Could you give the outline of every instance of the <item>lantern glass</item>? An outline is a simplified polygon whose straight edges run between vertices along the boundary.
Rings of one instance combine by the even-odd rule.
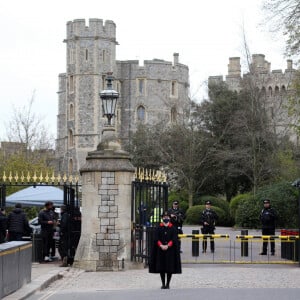
[[[100,92],[100,97],[102,101],[102,108],[103,116],[106,116],[108,120],[108,125],[111,125],[111,120],[115,115],[117,101],[119,96],[118,92],[112,89],[112,85],[113,77],[108,75],[107,80],[107,89]]]

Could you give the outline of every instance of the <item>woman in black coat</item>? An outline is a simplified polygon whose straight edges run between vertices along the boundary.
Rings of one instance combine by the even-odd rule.
[[[181,274],[181,262],[178,241],[178,237],[177,230],[170,221],[170,216],[168,212],[164,212],[162,216],[163,222],[159,224],[155,231],[153,247],[150,255],[149,268],[149,273],[160,273],[162,284],[162,289],[169,289],[171,280],[172,274]],[[164,281],[167,274],[167,282]]]

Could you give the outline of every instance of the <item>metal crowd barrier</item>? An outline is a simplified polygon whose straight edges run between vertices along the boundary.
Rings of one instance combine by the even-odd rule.
[[[299,236],[273,235],[236,235],[234,238],[227,234],[198,234],[193,232],[193,234],[179,234],[178,236],[181,242],[181,257],[182,263],[254,263],[259,263],[263,264],[267,263],[278,264],[291,264],[296,263],[299,259]],[[268,242],[268,251],[267,255],[261,255],[263,242]],[[275,254],[274,256],[270,254],[270,243],[271,241],[275,243]],[[202,251],[202,245],[203,241],[207,241],[207,250],[204,254]],[[214,252],[210,252],[210,241],[214,241],[215,247]]]

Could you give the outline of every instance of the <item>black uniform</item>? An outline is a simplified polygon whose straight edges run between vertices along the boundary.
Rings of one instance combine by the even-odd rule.
[[[4,213],[0,210],[0,243],[1,243],[5,242],[6,238],[7,222],[7,218]]]
[[[62,259],[67,258],[69,254],[70,244],[70,238],[69,240],[70,234],[70,229],[69,222],[70,218],[68,213],[65,211],[61,211],[61,217],[59,225],[60,230],[59,253]]]
[[[183,233],[182,229],[184,218],[185,220],[185,215],[183,211],[181,209],[172,207],[168,211],[169,215],[171,215],[171,223],[172,223],[177,230],[179,235]],[[173,214],[174,216],[173,218],[172,216]]]
[[[276,212],[273,208],[269,207],[264,207],[261,212],[260,217],[260,218],[262,225],[262,235],[275,235],[275,225],[277,217],[277,213]],[[264,241],[266,242],[263,242],[263,250],[261,254],[267,254],[268,241]],[[270,240],[271,248],[271,254],[273,254],[274,256],[275,250],[275,244],[274,240]]]
[[[182,272],[181,267],[181,262],[178,243],[178,236],[176,228],[170,223],[166,226],[162,223],[156,228],[155,232],[152,250],[150,254],[149,267],[149,273],[160,273],[161,279],[163,284],[162,288],[169,288],[169,284],[171,280],[172,274],[178,274]],[[161,249],[161,245],[168,245],[168,250],[163,250]],[[167,284],[165,287],[165,274],[167,274]]]
[[[201,214],[200,219],[200,225],[202,225],[201,232],[203,234],[214,234],[215,226],[215,222],[217,221],[218,217],[218,216],[214,210],[206,208]],[[203,247],[203,253],[205,253],[207,248],[207,238],[204,238],[203,241],[202,245]],[[210,240],[210,244],[211,252],[214,252],[215,249],[214,240],[212,237]],[[208,224],[203,224],[206,223]]]

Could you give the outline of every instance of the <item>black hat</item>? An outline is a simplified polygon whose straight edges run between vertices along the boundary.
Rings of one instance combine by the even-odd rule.
[[[168,211],[164,211],[161,216],[163,218],[165,216],[166,216],[170,217],[170,213]]]
[[[264,199],[263,202],[264,204],[268,203],[269,205],[270,201],[269,199]]]
[[[204,202],[206,203],[204,204],[208,204],[211,205],[211,201],[209,200],[208,200]]]
[[[172,204],[178,205],[180,203],[176,200],[172,202],[174,203]]]

